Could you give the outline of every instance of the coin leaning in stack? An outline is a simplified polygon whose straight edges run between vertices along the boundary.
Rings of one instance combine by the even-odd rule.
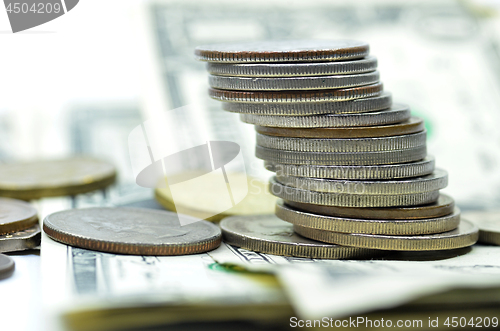
[[[409,107],[403,104],[393,104],[391,94],[384,91],[375,57],[369,55],[369,44],[352,40],[322,41],[311,40],[210,45],[197,47],[195,53],[198,60],[208,62],[210,97],[223,101],[223,110],[240,114],[241,121],[256,125],[256,156],[265,161],[265,168],[277,174],[270,181],[270,192],[281,199],[276,204],[276,215],[225,218],[220,225],[226,242],[251,250],[274,254],[319,258],[341,258],[368,257],[382,250],[420,251],[453,249],[473,245],[478,239],[478,228],[462,218],[452,198],[438,192],[447,186],[448,176],[445,170],[435,168],[435,160],[426,151],[426,130],[422,119],[412,116]]]

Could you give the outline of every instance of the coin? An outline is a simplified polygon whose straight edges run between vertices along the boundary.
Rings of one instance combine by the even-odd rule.
[[[282,137],[269,136],[258,133],[256,135],[256,144],[262,147],[274,149],[302,152],[326,152],[349,153],[364,152],[387,151],[408,149],[425,146],[426,142],[426,130],[422,132],[404,135],[385,137],[359,138],[340,138],[336,139],[316,138],[304,138]]]
[[[303,116],[278,116],[266,115],[240,114],[240,120],[246,123],[262,126],[281,128],[321,128],[360,127],[380,125],[385,125],[404,122],[410,119],[410,111],[408,107],[403,105],[395,105],[389,109],[367,113],[351,114],[331,114]]]
[[[243,64],[221,63],[207,63],[207,70],[210,74],[222,76],[253,77],[295,77],[335,75],[341,75],[362,73],[375,71],[377,67],[377,59],[371,55],[365,58],[352,61],[322,62],[288,63],[247,63]]]
[[[465,213],[467,218],[476,225],[479,229],[479,238],[478,242],[483,243],[496,245],[500,245],[500,213],[497,211],[473,211]]]
[[[38,223],[38,218],[36,209],[30,204],[24,201],[6,198],[0,198],[0,235],[14,232],[26,229]]]
[[[453,213],[455,206],[454,200],[451,197],[444,194],[440,194],[438,200],[433,203],[425,205],[409,207],[387,208],[356,208],[329,206],[296,202],[288,200],[284,202],[295,209],[315,214],[338,217],[387,220],[408,219],[414,219],[437,218]]]
[[[116,176],[116,170],[111,164],[97,159],[82,157],[56,160],[43,160],[34,162],[22,163],[12,163],[0,164],[0,196],[26,200],[38,199],[38,198],[80,194],[104,188],[114,183]]]
[[[399,150],[352,153],[345,153],[307,152],[285,151],[276,149],[266,148],[257,145],[255,153],[256,157],[267,161],[285,164],[310,165],[377,165],[403,163],[411,162],[421,160],[426,157],[426,146]]]
[[[373,249],[387,250],[408,251],[443,250],[456,249],[473,245],[478,240],[478,228],[470,222],[462,219],[457,229],[448,232],[433,234],[408,236],[397,236],[376,234],[342,233],[319,230],[311,228],[294,225],[294,231],[303,236],[311,239],[335,244]]]
[[[358,59],[366,57],[369,52],[369,47],[367,43],[351,40],[289,40],[285,41],[261,41],[242,43],[232,43],[205,45],[196,47],[195,52],[196,59],[201,61],[216,62],[241,63],[268,62],[311,62],[334,61]]]
[[[439,190],[445,188],[448,182],[448,176],[447,172],[441,169],[436,169],[432,174],[420,177],[392,180],[352,180],[354,181],[339,179],[313,178],[277,175],[275,175],[277,182],[287,186],[317,192],[340,193],[350,194],[371,195],[390,195],[409,194],[427,192]]]
[[[253,216],[236,216],[225,218],[220,224],[224,240],[228,244],[254,251],[269,254],[309,258],[332,259],[346,259],[364,257],[369,257],[373,252],[369,250],[328,244],[315,241],[299,236],[293,232],[293,226],[289,223],[282,221],[274,215],[255,215]]]
[[[290,176],[316,178],[348,179],[353,180],[382,180],[424,176],[433,172],[435,162],[433,156],[428,156],[424,159],[416,162],[384,165],[354,166],[334,165],[306,165],[286,164],[274,163],[269,161],[265,161],[264,165],[267,170],[275,172],[280,176]]]
[[[392,220],[370,219],[355,219],[351,218],[327,216],[309,213],[294,209],[286,204],[282,201],[278,200],[276,207],[276,215],[283,220],[296,225],[313,228],[321,230],[345,233],[359,233],[374,234],[397,235],[414,235],[440,233],[450,231],[458,227],[460,220],[460,210],[456,207],[453,213],[442,217],[422,219],[404,219]]]
[[[0,235],[0,252],[9,252],[20,251],[24,250],[33,249],[39,246],[41,242],[41,233],[40,228],[38,224],[37,224],[27,229],[12,233]]]
[[[245,114],[281,116],[306,116],[318,114],[349,114],[371,112],[391,108],[392,101],[392,97],[390,93],[384,92],[378,96],[366,98],[343,101],[327,102],[293,102],[273,103],[269,102],[255,103],[233,102],[226,102],[222,104],[223,109],[230,112]]]
[[[10,257],[6,255],[2,254],[0,254],[0,279],[4,279],[7,278],[11,276],[14,270],[15,266],[14,260]]]
[[[176,213],[143,208],[102,208],[72,209],[54,213],[44,219],[43,228],[47,235],[57,241],[70,245],[93,250],[123,254],[142,255],[181,255],[205,252],[216,248],[220,245],[221,239],[220,229],[215,225],[207,221],[192,219],[193,223],[181,226]]]
[[[224,187],[225,192],[214,191],[215,184],[220,178],[215,174],[211,173],[205,175],[195,182],[184,182],[181,191],[177,190],[175,200],[169,188],[157,188],[155,191],[155,198],[166,209],[179,212],[209,221],[217,222],[228,216],[239,215],[266,214],[274,212],[276,198],[269,193],[267,183],[255,178],[250,177],[243,173],[233,173],[229,175],[235,179],[232,181],[231,190],[232,194],[237,196],[246,194],[242,201],[233,206],[228,209],[224,209],[228,202],[221,198],[227,195],[227,187]],[[241,183],[247,183],[243,186]]]
[[[409,194],[387,195],[368,195],[358,194],[336,193],[331,193],[311,191],[284,185],[280,183],[273,177],[270,181],[269,191],[274,195],[282,199],[289,201],[293,201],[310,204],[345,207],[389,207],[410,206],[426,204],[434,202],[439,198],[439,191],[435,191]]]
[[[331,101],[344,101],[377,96],[381,94],[383,90],[383,83],[374,84],[356,87],[338,89],[322,90],[292,91],[243,91],[225,90],[209,88],[208,92],[210,97],[219,101],[234,102],[261,103],[299,103],[304,102],[309,103]]]
[[[379,73],[375,70],[374,72],[349,75],[335,75],[325,76],[303,77],[281,77],[265,78],[239,77],[225,76],[209,75],[209,83],[210,87],[218,89],[253,91],[269,91],[274,90],[278,91],[291,90],[321,90],[353,87],[373,84],[379,82]]]

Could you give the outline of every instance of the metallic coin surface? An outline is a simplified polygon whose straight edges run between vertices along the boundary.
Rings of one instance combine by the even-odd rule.
[[[363,42],[351,40],[288,40],[286,41],[261,41],[242,43],[232,43],[205,45],[196,47],[195,52],[196,59],[201,61],[229,63],[281,62],[309,62],[336,61],[358,59],[366,57],[369,52],[369,45]]]
[[[278,116],[266,115],[240,114],[240,120],[246,123],[262,126],[281,128],[329,128],[352,127],[358,127],[382,125],[386,125],[404,122],[410,119],[410,111],[407,106],[397,105],[393,105],[390,109],[366,113],[352,114],[331,114],[303,116]]]
[[[277,149],[265,148],[257,145],[255,153],[256,157],[267,161],[285,164],[308,165],[377,165],[392,164],[412,162],[424,159],[426,156],[426,146],[421,146],[413,148],[398,150],[351,153],[345,153],[307,152],[285,151]]]
[[[6,255],[2,254],[0,254],[0,279],[4,279],[8,277],[13,273],[15,266],[14,260],[10,257]]]
[[[236,77],[209,75],[209,83],[210,87],[220,89],[250,91],[273,91],[296,90],[321,90],[353,87],[373,84],[379,82],[379,72],[375,71],[374,72],[349,75],[335,75],[325,76],[303,77],[278,77],[266,78]]]
[[[270,179],[270,185],[269,189],[272,194],[282,199],[289,201],[293,201],[310,204],[345,207],[388,207],[411,206],[426,204],[434,202],[439,198],[439,191],[426,192],[409,194],[387,195],[370,195],[339,193],[331,193],[311,191],[279,184],[274,177]]]
[[[479,228],[479,238],[478,242],[483,243],[496,245],[500,245],[500,211],[471,211],[465,213],[466,217]]]
[[[374,234],[397,235],[416,235],[438,233],[450,231],[458,227],[460,220],[460,211],[457,207],[453,213],[442,217],[425,219],[408,219],[388,220],[366,219],[355,219],[351,218],[327,216],[300,211],[289,206],[278,200],[276,207],[276,216],[292,224],[321,230],[345,233],[359,233]]]
[[[433,172],[435,167],[435,161],[433,156],[428,156],[424,159],[416,162],[395,164],[362,166],[355,165],[351,166],[333,165],[306,165],[284,164],[276,163],[265,161],[264,166],[267,170],[274,172],[279,176],[290,176],[316,178],[325,178],[353,180],[382,180],[403,178],[424,176]]]
[[[448,182],[448,176],[447,172],[441,169],[436,169],[432,174],[420,177],[392,180],[352,180],[354,181],[339,179],[315,178],[275,175],[277,182],[284,185],[310,191],[321,192],[349,194],[370,195],[393,195],[418,193],[435,191],[445,188]]]
[[[285,203],[295,209],[315,214],[338,217],[353,218],[386,220],[409,219],[414,219],[437,218],[453,213],[455,206],[454,200],[451,197],[441,193],[438,200],[434,203],[419,206],[391,208],[355,208],[328,206],[313,204],[303,203],[287,200]]]
[[[181,226],[177,214],[169,212],[143,208],[102,208],[75,209],[57,212],[46,217],[43,223],[43,228],[47,235],[53,239],[69,245],[100,251],[125,254],[140,255],[184,255],[205,252],[216,248],[220,245],[221,239],[220,229],[215,225],[209,222],[192,218],[192,223]]]
[[[327,244],[315,241],[299,236],[293,232],[293,226],[289,223],[282,221],[273,214],[271,215],[237,216],[225,218],[220,224],[224,241],[231,245],[258,252],[277,255],[310,258],[333,259],[342,259],[364,257],[370,256],[370,250]]]
[[[116,178],[116,171],[114,166],[104,161],[86,157],[74,157],[74,158],[55,160],[47,160],[25,163],[8,163],[0,165],[0,196],[14,198],[24,200],[29,200],[47,197],[81,194],[104,188],[114,183]]]
[[[304,102],[308,103],[332,101],[344,101],[379,96],[383,90],[383,83],[376,83],[376,84],[347,88],[324,90],[292,91],[243,91],[225,90],[209,88],[209,96],[214,99],[221,101],[231,102],[256,103],[299,103]]]
[[[426,146],[426,131],[416,133],[396,136],[367,138],[339,138],[335,139],[317,138],[301,138],[279,137],[265,135],[258,133],[256,135],[256,144],[262,147],[274,149],[302,152],[327,152],[350,153],[402,150]]]
[[[207,70],[210,74],[222,76],[251,77],[294,77],[340,75],[355,74],[375,71],[377,67],[377,59],[371,55],[365,58],[352,61],[313,62],[295,63],[247,63],[243,64],[221,63],[207,63]]]
[[[398,236],[375,234],[342,233],[319,230],[311,228],[294,225],[294,231],[307,238],[320,241],[355,247],[385,250],[411,251],[444,250],[455,249],[470,246],[477,242],[478,238],[478,228],[472,223],[462,219],[457,229],[447,232],[435,234],[408,236]]]
[[[36,209],[30,204],[24,201],[6,198],[0,198],[0,235],[23,230],[38,224],[38,218]]]
[[[41,233],[40,228],[38,224],[37,224],[27,229],[12,233],[0,235],[0,253],[8,252],[21,251],[35,248],[39,246],[41,242]]]

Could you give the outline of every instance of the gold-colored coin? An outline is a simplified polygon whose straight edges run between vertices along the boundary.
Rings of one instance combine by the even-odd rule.
[[[217,222],[228,216],[241,215],[270,214],[274,212],[276,198],[268,192],[268,184],[261,180],[250,177],[243,173],[228,173],[229,181],[229,185],[219,185],[221,180],[220,176],[215,173],[210,173],[197,177],[196,172],[187,172],[177,175],[186,178],[197,178],[197,180],[183,182],[181,189],[177,188],[174,193],[171,187],[159,188],[155,189],[155,198],[162,206],[168,210],[174,211],[210,221]],[[235,201],[233,206],[230,195],[234,196],[246,196],[239,202]]]
[[[6,198],[0,198],[0,235],[11,233],[27,229],[39,223],[36,209],[30,204],[24,201]]]
[[[284,201],[286,204],[298,210],[320,215],[361,219],[397,220],[398,219],[421,219],[441,217],[453,213],[455,206],[454,200],[451,197],[441,193],[436,202],[430,204],[417,206],[390,208],[359,208],[347,207],[327,206],[314,204],[302,203],[289,200]]]
[[[305,138],[361,138],[382,137],[403,135],[415,133],[423,131],[425,129],[423,120],[417,117],[413,117],[402,123],[386,125],[363,127],[310,128],[285,128],[261,126],[256,126],[255,128],[258,133],[270,136]]]
[[[341,217],[326,216],[299,211],[288,206],[279,200],[276,206],[276,215],[283,220],[296,225],[313,228],[320,230],[345,233],[359,233],[374,234],[397,235],[416,235],[438,233],[450,231],[458,227],[460,220],[460,211],[457,207],[452,214],[443,217],[424,219],[410,219],[390,220],[368,219],[357,219]]]
[[[116,178],[116,171],[114,166],[109,163],[104,161],[86,157],[74,157],[74,158],[55,160],[43,160],[34,162],[22,163],[8,163],[0,165],[0,196],[14,198],[24,200],[29,200],[50,197],[81,194],[104,188],[114,183]]]
[[[324,242],[347,246],[385,250],[410,251],[447,250],[460,248],[470,246],[477,242],[479,236],[477,227],[472,223],[462,219],[457,229],[448,232],[433,234],[409,236],[396,236],[376,234],[342,233],[319,230],[298,225],[294,225],[295,232],[307,238]]]
[[[465,213],[466,217],[472,222],[479,228],[479,238],[478,242],[483,243],[498,245],[500,245],[500,211],[472,211]]]

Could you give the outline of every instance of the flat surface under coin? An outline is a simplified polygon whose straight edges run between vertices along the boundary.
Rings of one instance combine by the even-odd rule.
[[[331,61],[355,59],[366,57],[369,52],[369,45],[363,42],[351,40],[289,40],[285,41],[261,41],[242,43],[230,43],[206,45],[196,47],[195,51],[195,55],[198,60],[212,62],[246,63],[251,62],[288,62]]]
[[[315,229],[294,225],[294,230],[301,235],[311,239],[326,242],[349,246],[385,250],[412,251],[443,250],[456,249],[473,245],[478,240],[478,228],[472,223],[462,219],[457,229],[447,232],[436,234],[409,236],[397,236],[370,234],[350,234],[333,232]]]
[[[479,229],[479,238],[478,242],[483,243],[498,245],[500,245],[500,211],[470,211],[465,213],[466,218],[476,225]]]
[[[37,248],[41,243],[41,231],[38,223],[30,228],[16,232],[2,235],[0,235],[0,252],[9,252],[20,251]]]
[[[0,254],[0,279],[3,279],[9,277],[12,273],[15,267],[15,265],[14,260],[10,257],[6,255],[2,254]]]
[[[5,198],[0,198],[0,235],[23,230],[33,226],[38,223],[38,218],[36,209],[30,204],[20,200]]]
[[[58,212],[45,217],[43,227],[48,236],[53,239],[69,245],[100,251],[125,254],[140,255],[181,255],[205,252],[216,248],[220,245],[221,239],[220,229],[215,225],[209,222],[192,218],[192,223],[181,226],[177,214],[171,212],[140,208],[102,208],[75,209]],[[184,216],[185,220],[189,216]]]
[[[44,197],[48,197],[80,194],[104,188],[114,183],[116,176],[116,171],[113,165],[103,161],[91,158],[79,157],[56,160],[44,160],[26,163],[8,163],[0,165],[0,196],[15,198],[23,200],[30,200]]]
[[[344,259],[370,256],[371,251],[369,250],[326,244],[308,239],[297,235],[293,231],[293,226],[289,223],[282,221],[274,215],[257,215],[253,216],[237,216],[229,217],[221,221],[220,225],[223,235],[224,241],[229,244],[246,249],[269,254],[310,258],[333,259]]]

